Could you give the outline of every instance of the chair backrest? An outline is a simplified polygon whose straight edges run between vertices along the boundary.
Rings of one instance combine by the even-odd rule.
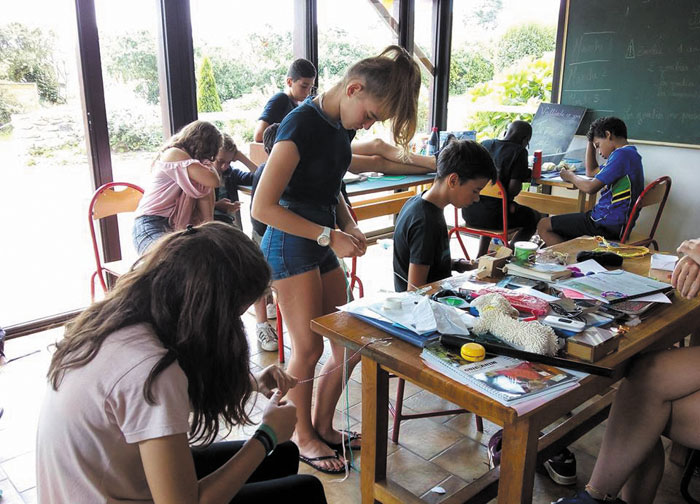
[[[648,237],[644,238],[643,244],[646,245],[652,242],[657,228],[671,188],[672,181],[669,176],[663,176],[648,184],[639,196],[631,212],[620,242],[625,243],[629,240],[630,234],[635,223],[642,208],[659,204],[654,221],[649,233]]]
[[[495,232],[477,229],[467,225],[465,229],[469,232],[481,236],[488,236],[501,239],[504,243],[508,244],[508,201],[505,196],[506,192],[501,182],[496,179],[495,183],[489,183],[480,191],[480,196],[487,196],[502,199],[502,229]]]
[[[102,272],[103,267],[95,229],[95,221],[117,214],[135,211],[144,192],[142,188],[134,184],[123,182],[110,182],[99,187],[94,193],[89,205],[88,214],[89,225],[96,265],[96,273],[104,290],[107,291]],[[122,190],[115,190],[118,188]]]

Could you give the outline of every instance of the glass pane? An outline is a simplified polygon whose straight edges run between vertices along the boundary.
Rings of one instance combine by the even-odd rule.
[[[556,32],[560,2],[556,0],[535,0],[527,2],[516,0],[467,0],[454,3],[448,115],[448,130],[476,129],[478,139],[499,137],[514,119],[531,120],[540,102],[550,101]]]
[[[420,63],[423,83],[419,97],[419,118],[416,143],[417,150],[423,147],[430,134],[432,127],[429,118],[430,101],[432,93],[433,71],[433,44],[434,34],[432,21],[433,9],[433,0],[415,0],[414,27],[414,37],[415,55]]]
[[[294,24],[294,1],[260,0],[253,2],[245,0],[220,1],[214,0],[190,0],[191,10],[199,118],[213,122],[221,130],[231,135],[240,151],[247,155],[258,119],[268,99],[276,93],[286,89],[285,81],[288,68],[293,60],[292,32]],[[241,207],[241,221],[246,231],[250,229],[249,198],[243,194],[238,195],[244,203]],[[235,162],[233,168],[248,170],[241,162]]]
[[[124,0],[117,2],[110,0],[95,0],[105,94],[105,104],[108,122],[113,176],[114,182],[130,182],[144,188],[148,185],[151,175],[150,167],[164,140],[160,104],[160,90],[157,59],[158,5],[156,1]],[[122,255],[125,262],[131,263],[138,257],[131,238],[134,217],[132,213],[119,215],[119,227]]]
[[[4,4],[0,32],[0,157],[3,161],[0,171],[0,224],[3,234],[0,250],[0,324],[5,326],[85,306],[89,303],[89,279],[94,263],[87,222],[87,208],[93,191],[87,156],[76,57],[77,36],[75,2],[70,0],[27,0]]]
[[[389,26],[381,13],[387,13],[398,20],[398,0],[391,0],[375,3],[364,0],[355,2],[339,2],[335,0],[318,0],[319,62],[319,92],[329,89],[342,77],[349,66],[361,59],[379,54],[386,46],[397,43],[398,37]],[[375,123],[368,131],[357,131],[357,138],[370,137],[380,137],[388,141],[391,139],[388,124]]]

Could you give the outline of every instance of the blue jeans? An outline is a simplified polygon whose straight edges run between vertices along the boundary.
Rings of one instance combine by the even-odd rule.
[[[151,215],[143,215],[136,218],[134,222],[134,226],[132,232],[132,239],[139,256],[143,255],[158,238],[172,231],[167,217]]]
[[[271,268],[273,280],[278,280],[301,274],[318,268],[321,274],[325,274],[340,266],[338,260],[332,248],[319,246],[315,240],[311,240],[276,229],[269,225],[261,242],[261,248],[266,259]],[[322,226],[335,228],[335,206],[320,206],[311,204],[283,201],[279,201],[282,206],[299,215]]]

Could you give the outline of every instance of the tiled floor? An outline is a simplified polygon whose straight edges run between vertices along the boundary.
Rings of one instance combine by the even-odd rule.
[[[402,424],[400,444],[389,443],[388,471],[395,480],[430,503],[439,502],[488,470],[486,447],[489,437],[499,428],[485,420],[483,435],[476,431],[472,415],[463,414],[429,419],[410,420]],[[2,504],[36,503],[34,463],[34,446],[36,423],[45,385],[45,376],[50,357],[48,346],[63,334],[61,328],[30,336],[11,340],[6,345],[6,352],[9,359],[29,354],[0,368],[0,405],[6,409],[0,421],[0,488],[3,492]],[[352,469],[347,479],[321,474],[302,463],[300,471],[317,475],[323,482],[329,504],[360,503],[359,472]],[[367,257],[360,261],[360,275],[366,283],[366,293],[382,288],[391,289],[391,273],[383,266],[390,258],[390,252],[373,245]],[[347,395],[342,396],[336,418],[336,425],[361,431],[361,375],[359,365],[351,377]],[[595,461],[604,427],[600,426],[572,445],[578,461],[578,486],[586,482]],[[684,502],[678,490],[682,469],[669,462],[655,503],[670,504]],[[408,383],[405,393],[406,412],[436,409],[450,404]],[[558,486],[547,477],[537,474],[533,503],[548,503],[570,493],[571,489]],[[258,352],[254,342],[251,338],[253,368],[262,367],[276,362],[276,353]],[[249,427],[233,431],[229,437],[238,439],[249,436],[256,427]],[[260,420],[262,400],[253,407],[253,420]],[[249,314],[243,317],[251,335],[254,322]],[[691,488],[700,496],[700,482],[696,477]],[[354,465],[359,468],[361,451],[354,452]],[[391,397],[395,397],[396,380],[391,381]],[[436,487],[442,487],[447,493],[436,493]],[[349,404],[346,414],[343,404]]]

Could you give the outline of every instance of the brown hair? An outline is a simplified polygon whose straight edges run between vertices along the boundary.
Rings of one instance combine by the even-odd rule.
[[[175,147],[183,150],[189,154],[191,158],[200,161],[209,160],[213,160],[221,147],[223,140],[221,132],[211,123],[204,121],[197,120],[190,123],[185,126],[167,141],[161,150],[161,153],[169,148]]]
[[[210,222],[200,226],[166,235],[140,259],[131,271],[119,278],[114,289],[101,301],[92,304],[67,327],[64,339],[58,342],[48,372],[48,379],[55,390],[59,389],[63,375],[71,369],[86,365],[95,357],[105,339],[119,329],[139,323],[148,323],[167,351],[152,369],[143,387],[143,395],[151,405],[158,399],[153,397],[151,387],[157,376],[176,360],[188,378],[188,393],[193,411],[190,436],[194,441],[212,442],[218,433],[221,420],[227,426],[251,423],[245,407],[253,388],[249,368],[249,348],[240,313],[263,294],[270,281],[270,270],[258,246],[233,226],[218,222]]]
[[[378,56],[364,59],[356,63],[348,69],[344,79],[345,83],[354,78],[362,79],[367,92],[378,99],[382,108],[392,120],[392,133],[395,142],[406,155],[408,151],[408,145],[415,132],[417,120],[417,105],[421,82],[420,68],[405,49],[395,45],[386,47]]]

